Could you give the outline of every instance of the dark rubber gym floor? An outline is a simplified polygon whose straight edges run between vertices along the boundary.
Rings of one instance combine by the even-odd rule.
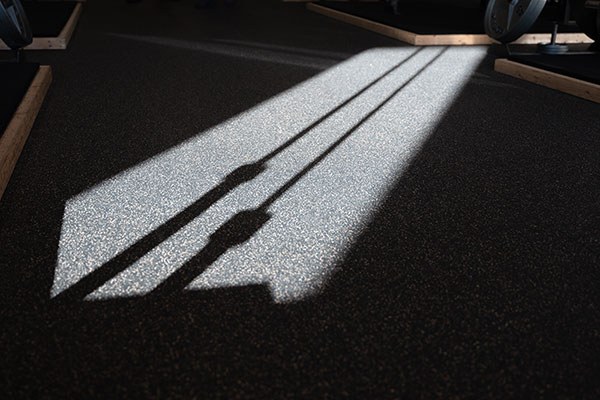
[[[487,48],[414,48],[305,10],[305,5],[268,1],[240,1],[232,8],[196,11],[191,0],[126,2],[114,0],[88,0],[67,52],[27,52],[29,61],[52,65],[54,80],[0,205],[1,391],[5,398],[596,398],[600,395],[600,122],[599,105],[492,72],[494,57]]]

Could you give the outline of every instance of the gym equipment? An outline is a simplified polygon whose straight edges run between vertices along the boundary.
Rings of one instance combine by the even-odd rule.
[[[568,23],[570,19],[574,17],[580,29],[593,40],[600,41],[600,0],[490,0],[487,6],[484,21],[486,33],[492,38],[505,44],[516,40],[529,30],[541,15],[546,5],[552,5],[557,9],[551,19],[554,25],[551,42],[539,46],[539,52],[546,54],[559,54],[564,53],[569,49],[556,43],[559,25]]]
[[[538,52],[542,54],[556,55],[557,54],[563,54],[568,52],[569,48],[567,45],[561,44],[556,43],[559,25],[556,21],[554,25],[550,43],[542,43],[538,44]]]
[[[0,0],[0,38],[5,42],[7,46],[14,50],[17,50],[30,44],[33,40],[32,33],[28,20],[20,0]]]
[[[537,20],[545,6],[547,0],[490,0],[485,15],[484,24],[486,33],[494,39],[502,43],[508,43],[517,39],[529,30]]]

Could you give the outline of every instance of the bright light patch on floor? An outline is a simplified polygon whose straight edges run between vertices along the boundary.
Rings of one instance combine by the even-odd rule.
[[[317,292],[326,282],[334,267],[366,225],[378,205],[426,140],[485,55],[484,48],[451,48],[423,70],[426,65],[445,49],[429,48],[420,51],[395,70],[319,124],[268,162],[266,170],[251,181],[241,184],[154,248],[90,292],[87,299],[146,295],[205,248],[211,234],[239,212],[257,207],[350,130],[351,134],[268,207],[271,218],[248,241],[227,251],[194,279],[186,288],[196,290],[257,284],[267,284],[276,302],[296,301]],[[364,52],[249,110],[70,199],[66,205],[52,296],[58,295],[168,221],[222,182],[224,177],[240,166],[258,160],[306,128],[417,51],[413,48],[385,48]],[[399,88],[403,88],[371,117],[355,128],[360,121]]]

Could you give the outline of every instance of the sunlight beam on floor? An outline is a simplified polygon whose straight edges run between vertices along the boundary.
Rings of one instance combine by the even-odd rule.
[[[209,265],[187,288],[195,290],[256,284],[269,284],[275,302],[296,301],[318,292],[330,275],[335,265],[360,233],[390,188],[420,149],[486,54],[486,48],[449,48],[428,48],[415,53],[415,48],[383,48],[366,51],[255,107],[70,199],[66,204],[54,282],[51,295],[55,296],[78,284],[134,246],[142,248],[150,233],[168,224],[208,193],[218,193],[204,211],[192,216],[143,254],[98,281],[86,300],[146,295],[205,249],[212,234],[239,212],[257,207],[349,131],[350,135],[271,204],[269,208],[270,219],[243,244],[228,250]],[[313,124],[311,129],[266,162],[265,170],[219,194],[225,178],[242,165],[254,163]],[[361,121],[390,95],[391,99],[366,120]],[[332,110],[336,112],[321,121],[322,117]]]

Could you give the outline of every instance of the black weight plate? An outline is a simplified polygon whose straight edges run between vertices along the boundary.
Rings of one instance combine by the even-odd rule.
[[[485,15],[484,24],[486,33],[492,38],[502,43],[512,42],[528,31],[534,24],[540,15],[546,3],[546,0],[490,0],[487,7]]]
[[[32,32],[27,17],[19,0],[0,0],[0,38],[5,42],[7,46],[13,49],[24,47],[32,42]]]

